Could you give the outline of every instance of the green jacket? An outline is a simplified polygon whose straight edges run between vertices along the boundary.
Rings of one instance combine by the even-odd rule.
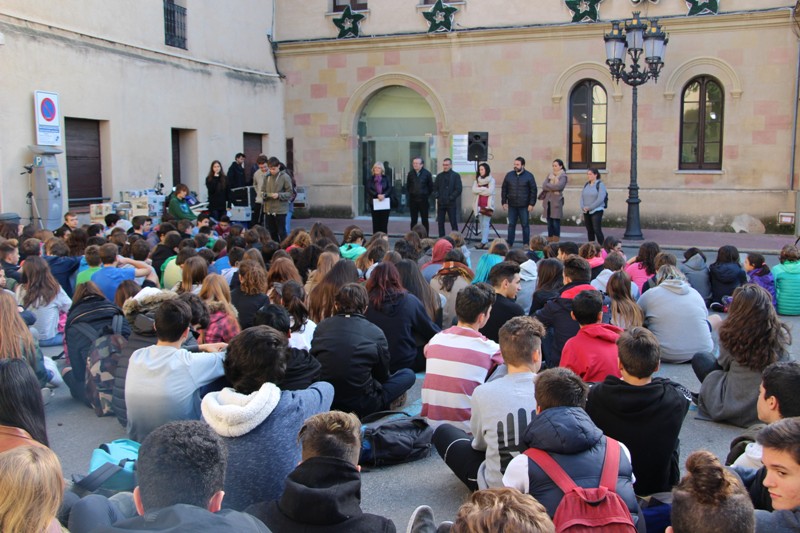
[[[776,290],[777,310],[780,315],[789,315],[793,316],[800,315],[800,261],[787,261],[778,265],[771,269],[773,276]]]
[[[278,193],[278,199],[268,198],[263,199],[263,212],[267,214],[286,214],[288,211],[288,205],[294,194],[291,178],[286,171],[280,171],[275,177],[270,174],[265,177],[261,192],[256,191],[262,199],[261,193],[271,194]]]
[[[186,219],[194,221],[198,218],[191,210],[185,199],[182,200],[173,195],[168,206],[168,213],[177,219]]]

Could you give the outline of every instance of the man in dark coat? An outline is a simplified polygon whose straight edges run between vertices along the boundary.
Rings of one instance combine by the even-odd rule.
[[[229,190],[236,188],[247,186],[246,180],[245,167],[245,155],[242,153],[237,153],[235,157],[235,161],[231,163],[227,175],[227,184]]]
[[[452,159],[446,158],[442,162],[443,171],[438,174],[435,180],[433,194],[438,203],[437,218],[439,234],[439,239],[445,236],[444,224],[446,214],[449,218],[452,231],[458,232],[457,217],[457,211],[458,201],[462,192],[462,184],[460,174],[452,170]]]
[[[413,169],[407,174],[407,191],[409,196],[410,226],[413,229],[421,215],[421,221],[427,233],[430,235],[428,214],[429,212],[429,198],[433,190],[433,182],[431,173],[424,166],[424,162],[422,158],[418,157],[413,159],[412,164]]]
[[[310,416],[305,422],[299,433],[302,449],[302,461],[286,479],[284,492],[279,500],[254,504],[247,508],[246,512],[260,519],[275,533],[290,533],[298,531],[324,531],[330,533],[392,533],[396,531],[395,525],[390,519],[362,512],[360,504],[361,498],[360,468],[358,464],[360,449],[360,421],[355,415],[337,411],[331,411]]]
[[[517,220],[521,223],[523,234],[523,246],[528,245],[530,238],[529,215],[537,201],[537,187],[534,175],[525,169],[525,158],[517,157],[514,162],[514,169],[506,174],[501,190],[501,204],[508,213],[508,243],[510,249],[514,245]]]

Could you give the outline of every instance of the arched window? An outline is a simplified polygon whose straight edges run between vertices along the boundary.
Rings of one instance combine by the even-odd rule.
[[[706,76],[702,76],[693,79],[687,84],[682,93],[681,124],[681,144],[679,168],[683,170],[720,170],[722,159],[723,121],[724,113],[724,92],[722,86],[716,79]]]
[[[589,79],[579,82],[573,89],[570,95],[570,114],[569,165],[570,169],[606,168],[607,98],[606,90],[598,82]]]

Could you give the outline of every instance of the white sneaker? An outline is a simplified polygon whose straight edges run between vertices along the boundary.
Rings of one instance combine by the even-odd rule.
[[[47,385],[52,388],[56,388],[64,384],[63,380],[57,365],[51,358],[47,357],[43,357],[44,365],[48,375],[49,380]]]

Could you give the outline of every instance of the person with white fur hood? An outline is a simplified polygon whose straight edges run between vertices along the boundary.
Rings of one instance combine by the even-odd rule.
[[[288,348],[286,336],[269,326],[255,326],[245,330],[230,341],[224,363],[225,376],[232,387],[208,394],[203,398],[201,407],[203,418],[225,441],[229,456],[224,489],[226,496],[222,506],[241,511],[253,503],[279,499],[283,491],[285,479],[301,460],[301,449],[296,437],[305,419],[312,415],[330,410],[334,392],[332,385],[326,382],[314,382],[308,389],[297,391],[281,391],[276,384],[282,379],[286,368]]]

